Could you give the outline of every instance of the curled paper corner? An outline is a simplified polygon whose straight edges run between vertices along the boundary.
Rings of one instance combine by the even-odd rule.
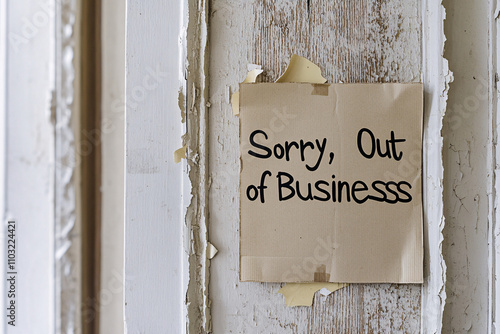
[[[187,147],[185,144],[183,147],[174,151],[174,161],[175,163],[179,163],[181,160],[182,159],[186,159],[186,151]]]
[[[249,70],[245,79],[242,83],[255,83],[256,80],[259,74],[260,75],[263,71],[260,65],[258,65],[250,64],[248,68]]]
[[[291,58],[289,64],[287,68],[281,77],[276,81],[277,83],[290,82],[313,83],[320,84],[324,84],[327,80],[322,76],[320,67],[306,58],[294,54]]]
[[[290,307],[299,306],[311,306],[313,301],[314,294],[318,291],[323,295],[327,295],[337,290],[347,286],[349,284],[343,283],[288,283],[279,290],[277,291],[284,296],[286,306]]]
[[[212,244],[209,241],[207,244],[207,252],[206,250],[207,257],[208,259],[212,259],[218,252],[217,248]]]
[[[248,67],[248,72],[246,77],[242,83],[255,83],[256,79],[263,71],[260,65],[253,64],[249,64]],[[234,116],[238,116],[239,114],[239,92],[235,92],[232,96],[231,101]]]

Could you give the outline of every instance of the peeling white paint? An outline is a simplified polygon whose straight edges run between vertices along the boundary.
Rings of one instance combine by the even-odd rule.
[[[189,178],[191,185],[191,202],[186,212],[186,221],[188,230],[191,234],[189,258],[189,282],[186,294],[187,312],[187,333],[200,333],[211,332],[211,319],[210,302],[208,294],[210,261],[207,261],[208,235],[208,213],[207,209],[208,191],[208,167],[207,146],[208,142],[207,123],[207,114],[210,103],[207,99],[207,92],[206,78],[208,71],[206,64],[208,33],[208,2],[204,0],[188,0],[188,7],[187,48],[187,111],[187,160],[189,168]]]
[[[40,3],[28,1],[0,1],[2,33],[0,37],[1,66],[7,66],[0,70],[1,91],[0,96],[2,124],[1,123],[3,163],[1,175],[2,197],[2,219],[15,218],[17,227],[16,260],[18,276],[17,287],[17,316],[16,327],[6,326],[6,321],[2,325],[2,333],[31,333],[38,332],[57,333],[56,319],[60,318],[55,297],[56,290],[55,270],[56,256],[54,246],[55,214],[59,208],[56,201],[55,178],[55,157],[57,153],[55,149],[56,131],[53,114],[57,86],[56,73],[56,50],[57,36],[55,0],[46,1],[43,9]],[[25,28],[31,24],[33,29]],[[0,233],[4,235],[4,229]]]
[[[84,152],[80,152],[76,146],[79,139],[75,132],[79,124],[78,119],[79,111],[77,107],[78,99],[75,95],[75,79],[77,75],[75,55],[79,41],[78,35],[75,34],[75,25],[78,21],[77,15],[79,8],[78,0],[55,1],[56,35],[56,59],[55,63],[56,85],[53,103],[54,107],[55,153],[55,226],[56,282],[56,333],[72,333],[81,331],[80,311],[82,302],[81,297],[81,266],[80,227],[77,215],[77,186],[79,179],[77,172]]]
[[[454,78],[448,68],[448,63],[444,56],[444,45],[445,41],[444,30],[445,10],[440,2],[425,0],[423,6],[423,73],[425,109],[424,126],[424,165],[423,171],[424,187],[424,244],[426,257],[424,274],[425,282],[422,291],[422,310],[421,333],[440,333],[442,329],[442,322],[446,296],[445,286],[446,280],[446,265],[442,253],[443,231],[444,226],[443,201],[443,162],[442,158],[443,142],[441,131],[448,96],[449,84]]]

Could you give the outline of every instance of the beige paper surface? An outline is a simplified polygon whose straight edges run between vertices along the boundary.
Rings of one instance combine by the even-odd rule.
[[[300,282],[375,282],[422,283],[423,256],[422,235],[421,175],[422,84],[334,84],[330,85],[283,83],[278,84],[241,84],[240,89],[240,147],[241,151],[240,206],[241,225],[240,234],[240,280],[245,281]]]

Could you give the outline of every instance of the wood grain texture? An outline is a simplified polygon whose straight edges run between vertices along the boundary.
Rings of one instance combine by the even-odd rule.
[[[209,234],[211,241],[220,251],[211,264],[210,297],[212,301],[213,333],[375,333],[379,332],[414,333],[420,331],[420,285],[352,285],[325,298],[317,295],[312,307],[286,308],[281,295],[276,294],[281,284],[238,282],[239,218],[239,173],[238,119],[231,114],[230,95],[245,76],[247,63],[262,64],[264,71],[261,81],[273,81],[285,70],[291,55],[295,53],[308,58],[319,65],[329,82],[404,82],[419,81],[421,74],[421,23],[419,2],[415,0],[393,1],[292,1],[230,1],[212,0],[209,23],[210,59],[209,161],[211,182],[209,210],[210,214]]]

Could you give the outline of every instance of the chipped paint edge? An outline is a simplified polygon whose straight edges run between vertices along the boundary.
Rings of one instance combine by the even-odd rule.
[[[79,138],[76,130],[78,122],[78,97],[76,93],[78,86],[78,73],[76,67],[78,42],[78,30],[80,4],[79,0],[69,0],[65,1],[55,1],[55,66],[53,70],[55,74],[55,90],[52,95],[51,108],[51,120],[54,126],[55,140],[54,192],[55,206],[55,303],[56,333],[81,332],[81,319],[80,315],[81,305],[81,274],[80,265],[81,257],[79,225],[77,202],[79,193],[74,185],[78,184],[79,176],[78,170],[81,160],[76,148]]]
[[[207,131],[208,119],[207,111],[209,106],[207,81],[208,67],[208,2],[204,0],[187,0],[188,14],[188,19],[186,40],[187,54],[186,82],[187,120],[187,132],[184,138],[187,145],[187,159],[189,180],[191,184],[191,201],[186,211],[186,217],[187,231],[190,236],[188,243],[188,259],[189,281],[186,293],[187,316],[186,333],[211,333],[211,323],[210,302],[208,294],[210,262],[207,258],[208,238],[208,161],[207,157],[208,147],[208,135]]]
[[[489,148],[491,153],[490,164],[492,171],[490,178],[488,188],[488,203],[489,207],[488,218],[489,222],[488,241],[490,246],[489,255],[489,288],[488,295],[490,296],[488,306],[488,333],[494,333],[499,332],[497,321],[500,317],[500,308],[497,303],[500,298],[500,282],[496,279],[500,274],[500,223],[500,210],[498,210],[500,203],[499,191],[500,187],[500,146],[498,145],[500,124],[500,103],[499,105],[500,93],[498,86],[499,78],[498,69],[500,65],[500,57],[498,56],[500,41],[500,35],[498,30],[500,26],[500,0],[494,0],[490,2],[491,8],[489,46],[490,46],[488,64],[490,68],[489,79],[491,85],[489,89],[490,117],[491,122]]]
[[[440,1],[425,0],[422,4],[423,60],[423,74],[426,126],[424,126],[424,166],[423,170],[424,190],[424,207],[426,212],[424,216],[425,274],[425,282],[422,288],[421,333],[440,333],[442,329],[443,312],[446,301],[446,266],[442,251],[443,233],[445,222],[443,210],[443,160],[442,156],[443,144],[443,138],[441,132],[447,104],[449,85],[453,80],[453,76],[448,66],[448,62],[444,57],[444,46],[446,39],[444,32],[445,9]]]

